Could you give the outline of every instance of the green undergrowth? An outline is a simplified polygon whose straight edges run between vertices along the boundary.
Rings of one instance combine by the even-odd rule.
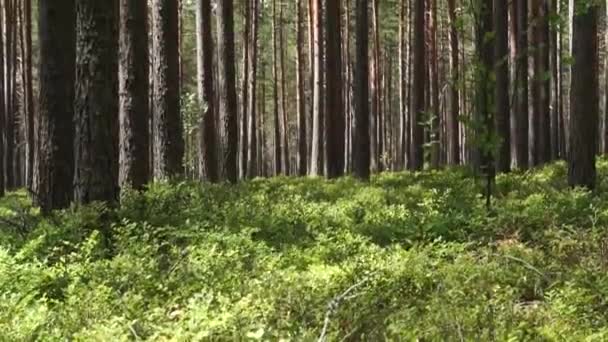
[[[565,167],[561,162],[538,170],[499,176],[493,210],[487,213],[481,193],[482,185],[461,169],[434,172],[381,174],[366,185],[349,178],[329,182],[321,179],[281,178],[250,181],[237,186],[187,184],[156,184],[143,193],[129,192],[123,195],[121,209],[110,209],[99,204],[59,212],[43,220],[23,192],[12,193],[0,201],[0,341],[208,341],[258,340],[279,341],[384,341],[608,341],[608,160],[599,161],[600,189],[596,194],[567,188]]]

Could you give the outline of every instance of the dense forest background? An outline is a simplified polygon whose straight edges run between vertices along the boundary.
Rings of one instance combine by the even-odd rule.
[[[608,5],[601,0],[41,0],[0,0],[0,341],[247,341],[608,341],[608,147]]]
[[[531,167],[571,156],[571,184],[593,187],[595,180],[591,159],[608,149],[606,116],[606,4],[600,1],[519,1],[488,3],[480,1],[342,1],[328,5],[322,1],[245,1],[227,5],[206,1],[150,2],[146,4],[123,3],[91,13],[80,3],[43,7],[25,0],[2,1],[2,94],[3,188],[27,187],[49,207],[64,207],[76,194],[52,195],[59,204],[49,204],[50,188],[87,187],[104,173],[111,175],[93,199],[115,199],[118,185],[139,187],[152,179],[182,177],[215,181],[278,175],[325,175],[331,178],[352,172],[365,180],[370,172],[433,169],[448,165],[468,165],[492,178],[494,173]],[[79,166],[100,172],[80,180]],[[94,161],[88,156],[102,154],[107,161]],[[98,123],[93,113],[106,115]],[[91,140],[80,137],[90,129]],[[78,122],[91,124],[80,130]]]

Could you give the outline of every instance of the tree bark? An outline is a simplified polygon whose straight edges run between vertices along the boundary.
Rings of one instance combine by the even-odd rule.
[[[456,0],[449,0],[448,5],[450,28],[449,38],[450,42],[450,66],[451,74],[449,112],[447,116],[447,165],[458,165],[460,161],[459,128],[460,103],[459,98],[460,79],[459,66],[459,45],[456,9]]]
[[[516,0],[516,14],[517,28],[516,49],[517,53],[516,60],[516,88],[517,94],[516,98],[515,123],[515,131],[516,135],[512,138],[516,141],[515,158],[515,162],[514,167],[520,169],[527,169],[529,163],[528,138],[529,125],[528,80],[528,0]]]
[[[596,185],[596,169],[595,160],[597,151],[598,101],[598,44],[597,40],[598,18],[598,10],[596,5],[589,5],[588,8],[576,8],[573,23],[573,53],[571,99],[570,135],[568,167],[568,179],[571,186],[581,186],[590,189],[594,189]]]
[[[15,93],[14,89],[15,81],[15,67],[16,58],[14,46],[14,30],[16,26],[16,20],[13,11],[12,0],[4,0],[5,22],[5,66],[6,70],[5,79],[5,95],[5,132],[4,169],[5,187],[9,190],[15,189],[14,162],[15,140],[15,112],[14,103]]]
[[[440,155],[439,146],[440,142],[439,137],[440,118],[439,111],[439,88],[438,65],[437,40],[437,4],[436,0],[428,0],[428,7],[430,12],[429,21],[429,42],[430,52],[429,50],[430,82],[431,88],[430,107],[431,122],[430,129],[430,142],[431,146],[430,151],[430,164],[431,168],[436,169],[439,167]]]
[[[32,0],[23,0],[23,11],[22,34],[24,38],[24,45],[22,53],[23,70],[22,70],[24,82],[23,81],[25,122],[26,156],[25,154],[26,167],[25,184],[29,189],[33,189],[33,181],[35,153],[35,111],[33,98],[32,55]]]
[[[197,51],[197,79],[198,99],[201,116],[199,123],[199,178],[214,182],[218,182],[217,152],[216,135],[214,90],[213,67],[213,55],[214,51],[211,20],[211,0],[198,0],[196,9]]]
[[[118,142],[116,133],[118,121],[117,66],[117,7],[115,2],[76,0],[76,64],[74,110],[75,114],[75,148],[74,201],[79,204],[85,204],[95,201],[115,202],[118,195],[117,163],[118,159]]]
[[[277,0],[273,0],[272,5],[272,38],[273,44],[272,48],[273,52],[273,57],[272,61],[273,65],[273,113],[274,133],[273,137],[274,145],[274,165],[275,175],[279,175],[283,172],[282,168],[283,164],[282,157],[283,155],[281,146],[282,142],[281,133],[281,105],[282,103],[280,99],[279,88],[279,81],[278,40],[279,38],[277,32],[278,32],[277,13]]]
[[[249,49],[249,55],[248,60],[249,64],[248,91],[248,96],[247,100],[248,104],[248,138],[247,161],[247,174],[248,178],[252,178],[258,175],[257,149],[258,141],[256,125],[256,119],[257,115],[256,110],[257,88],[258,49],[259,13],[259,0],[251,0],[251,24],[250,41],[248,45]]]
[[[3,36],[0,32],[0,152],[3,156],[0,156],[0,197],[5,196],[5,153],[6,125],[5,121],[6,115],[5,86],[5,70],[4,41]],[[3,31],[4,14],[0,5],[0,31]]]
[[[153,42],[154,46],[153,53],[154,72],[153,91],[153,108],[154,156],[154,177],[160,180],[183,176],[184,139],[180,109],[179,86],[179,49],[178,4],[175,0],[153,0]]]
[[[399,31],[399,41],[398,45],[399,51],[398,69],[399,77],[398,81],[399,101],[399,134],[397,152],[397,161],[398,169],[403,169],[407,163],[407,152],[406,154],[407,145],[406,141],[408,136],[407,131],[407,122],[406,118],[407,112],[406,108],[407,104],[406,91],[407,93],[406,68],[406,34],[406,0],[400,0]]]
[[[370,174],[370,154],[369,105],[368,99],[369,93],[369,78],[368,51],[369,43],[368,39],[369,31],[369,18],[368,13],[367,0],[356,0],[355,37],[356,64],[354,71],[355,93],[354,139],[353,150],[354,155],[353,162],[354,176],[362,180],[369,180]]]
[[[340,22],[341,14],[340,1],[328,1],[326,4],[326,14],[327,50],[325,59],[326,63],[327,81],[326,85],[327,89],[325,124],[327,141],[325,145],[327,157],[327,178],[336,178],[344,175],[344,142],[345,132],[344,113],[342,87],[343,80],[342,75],[341,28]]]
[[[296,86],[297,88],[296,93],[298,129],[297,172],[298,176],[305,176],[307,171],[307,127],[305,99],[305,73],[304,36],[304,30],[303,23],[304,19],[303,12],[304,11],[302,2],[298,1],[296,5],[297,6],[296,21]]]
[[[508,37],[508,0],[494,0],[494,21],[495,43],[494,57],[496,62],[495,73],[496,82],[495,93],[495,102],[494,115],[497,136],[499,140],[499,144],[497,152],[496,167],[496,172],[506,172],[510,171],[510,111],[509,84],[509,60]]]
[[[279,17],[279,28],[278,26],[279,33],[278,37],[279,41],[279,57],[280,79],[280,119],[281,131],[280,129],[281,137],[281,158],[282,164],[281,168],[285,175],[290,175],[289,135],[289,123],[286,103],[285,68],[284,56],[285,52],[284,45],[284,9],[285,3],[281,0],[280,0]]]
[[[312,11],[313,31],[314,35],[313,42],[314,51],[313,56],[313,111],[312,152],[310,170],[310,176],[320,176],[323,171],[323,132],[322,128],[323,110],[323,53],[323,23],[322,4],[321,0],[312,0]]]
[[[218,73],[219,111],[222,124],[222,143],[221,168],[224,179],[231,183],[237,183],[237,160],[238,138],[237,109],[235,70],[234,22],[233,16],[234,12],[233,0],[225,0],[217,2],[217,7],[218,61]]]
[[[248,127],[249,113],[248,108],[249,104],[248,102],[249,80],[250,74],[249,69],[250,65],[249,61],[250,55],[250,46],[249,48],[251,29],[251,0],[246,0],[243,2],[244,12],[243,35],[243,53],[242,72],[241,95],[241,105],[239,134],[239,178],[244,179],[247,174],[247,159]]]
[[[148,102],[149,82],[148,37],[147,24],[148,11],[147,0],[120,0],[119,77],[119,90],[120,104],[119,108],[120,130],[120,164],[119,183],[121,187],[129,187],[140,190],[149,182],[150,178],[149,156],[147,152],[149,148],[149,109]]]
[[[424,0],[417,0],[414,4],[414,28],[413,32],[414,38],[412,95],[411,103],[412,107],[410,111],[411,135],[410,158],[410,170],[422,170],[424,161],[423,148],[424,137],[423,120],[423,116],[425,109],[425,86],[426,82],[425,61],[426,50],[425,45],[425,11]]]

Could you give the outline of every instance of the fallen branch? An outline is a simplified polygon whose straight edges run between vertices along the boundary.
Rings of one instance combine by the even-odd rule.
[[[327,333],[331,320],[331,316],[335,314],[339,307],[342,302],[349,299],[357,297],[357,295],[353,295],[349,296],[351,292],[352,292],[363,285],[370,280],[372,275],[369,276],[345,290],[344,292],[339,295],[335,297],[328,303],[327,310],[324,321],[324,325],[320,336],[317,342],[322,342],[326,341],[326,337]]]
[[[494,254],[493,255],[497,257],[501,257],[509,260],[514,261],[521,263],[524,267],[536,273],[545,279],[549,279],[549,277],[531,264],[523,259],[508,255]]]

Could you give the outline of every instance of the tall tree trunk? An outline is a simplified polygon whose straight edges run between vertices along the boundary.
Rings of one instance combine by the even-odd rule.
[[[550,153],[550,116],[548,87],[549,81],[546,76],[548,71],[548,25],[547,8],[546,0],[534,0],[531,5],[532,7],[532,17],[533,23],[532,30],[534,53],[533,59],[534,63],[534,81],[532,89],[533,112],[531,116],[530,125],[530,148],[532,155],[532,159],[531,166],[545,163],[549,161]]]
[[[328,1],[326,4],[326,16],[327,48],[325,61],[326,63],[325,69],[327,73],[327,84],[326,82],[327,93],[325,123],[326,132],[327,176],[329,178],[336,178],[342,176],[344,172],[344,132],[345,126],[342,87],[343,82],[342,75],[341,27],[340,23],[341,13],[340,1]]]
[[[2,11],[2,4],[0,3],[0,152],[3,156],[0,156],[0,197],[5,196],[5,169],[4,171],[5,163],[5,150],[6,128],[5,119],[6,115],[5,96],[5,70],[4,41],[3,36],[1,33],[3,31],[4,15]],[[40,9],[43,9],[42,5]]]
[[[563,63],[564,57],[564,53],[566,50],[567,38],[571,37],[568,31],[569,25],[566,25],[565,29],[559,35],[559,74],[559,90],[560,96],[558,97],[559,105],[559,148],[560,158],[565,159],[567,158],[566,136],[567,132],[567,124],[566,120],[568,114],[566,109],[569,104],[569,96],[564,95],[570,93],[564,88],[567,83],[569,66],[567,66]],[[563,1],[565,2],[558,2],[558,15],[566,17],[569,9],[568,0]]]
[[[7,189],[11,190],[15,188],[14,170],[15,166],[14,162],[15,140],[15,120],[14,95],[15,97],[14,85],[15,73],[14,68],[16,59],[14,45],[13,41],[14,39],[13,33],[16,26],[16,20],[12,8],[12,0],[4,0],[5,22],[5,57],[6,77],[5,84],[6,91],[5,106],[5,149],[4,153],[5,157],[4,163],[5,169],[5,184]]]
[[[120,127],[120,165],[119,184],[123,187],[131,187],[135,189],[141,189],[149,182],[150,176],[148,151],[149,147],[149,110],[148,101],[149,83],[148,38],[147,23],[148,11],[147,0],[120,0],[119,79],[119,89],[120,105],[119,109]]]
[[[509,60],[508,37],[508,0],[494,0],[494,17],[495,47],[495,62],[496,60],[495,75],[496,81],[494,109],[496,131],[499,142],[496,163],[496,170],[499,172],[508,172],[510,168],[510,109],[509,86]]]
[[[426,82],[425,61],[426,50],[425,45],[425,11],[424,0],[417,0],[414,4],[414,27],[413,31],[414,39],[413,64],[413,71],[412,94],[410,115],[411,135],[410,158],[410,170],[422,170],[424,161],[423,146],[424,139],[423,116],[425,109],[425,86]]]
[[[280,78],[280,91],[281,135],[282,170],[286,175],[290,175],[289,134],[289,126],[288,113],[286,103],[286,93],[285,66],[284,57],[285,53],[284,44],[285,44],[284,31],[283,27],[285,23],[284,20],[284,9],[285,3],[281,0],[280,0],[279,17],[279,33],[278,37],[279,41],[279,56]]]
[[[406,7],[406,0],[400,0],[399,31],[399,40],[398,45],[399,51],[398,70],[399,112],[399,132],[397,154],[397,164],[398,169],[403,169],[407,162],[406,151],[407,145],[406,140],[408,136],[407,131],[407,122],[406,118],[407,112],[406,108],[407,104],[406,91],[407,93],[406,67],[407,63],[406,58]]]
[[[33,189],[33,184],[35,145],[35,133],[34,122],[35,111],[33,99],[32,54],[32,0],[23,0],[23,11],[22,34],[24,38],[24,45],[22,53],[23,70],[22,70],[24,82],[23,81],[25,122],[26,148],[26,173],[25,184],[29,189]]]
[[[228,181],[232,183],[237,183],[237,160],[238,138],[237,108],[235,70],[235,59],[233,7],[233,0],[225,0],[217,2],[217,12],[218,56],[219,54],[218,64],[219,80],[218,78],[219,106],[219,111],[222,123],[222,141],[221,146],[222,150],[221,161],[222,176]]]
[[[273,137],[274,145],[274,165],[275,175],[280,175],[282,172],[283,161],[282,163],[282,150],[281,145],[282,141],[281,136],[281,114],[280,109],[281,103],[279,91],[279,81],[278,40],[279,38],[277,33],[278,29],[277,0],[273,0],[272,5],[272,38],[273,44],[272,48],[273,52],[273,57],[272,61],[273,65],[273,113],[274,133]]]
[[[568,178],[570,186],[582,186],[593,190],[596,185],[596,168],[595,161],[597,149],[598,105],[598,44],[597,40],[598,20],[598,8],[595,4],[588,6],[577,6],[573,21],[573,32],[572,36],[573,44],[572,85],[571,91],[570,146],[568,164]]]
[[[308,49],[307,53],[308,57],[308,65],[309,69],[308,76],[309,97],[308,101],[309,105],[308,112],[307,132],[308,154],[308,167],[307,172],[310,172],[312,161],[313,134],[314,108],[315,99],[314,98],[314,69],[315,65],[314,56],[314,22],[313,9],[315,0],[307,0],[307,17]]]
[[[429,54],[430,73],[431,97],[431,115],[430,138],[431,147],[430,160],[431,168],[436,169],[439,167],[439,142],[439,129],[440,125],[439,106],[439,89],[438,66],[437,41],[437,0],[428,0],[428,7],[430,12],[429,21],[429,45],[430,49]]]
[[[260,154],[259,152],[260,160],[260,174],[265,177],[269,175],[267,164],[267,150],[268,152],[267,144],[267,140],[265,120],[266,114],[266,83],[262,81],[261,86],[261,101],[259,101],[260,107],[260,124],[259,126],[261,143],[260,141]],[[265,69],[263,65],[260,67],[262,71],[261,79],[265,79]]]
[[[460,77],[459,70],[459,50],[458,27],[456,12],[456,0],[448,0],[449,24],[450,56],[450,64],[451,76],[449,104],[450,105],[449,112],[447,116],[447,165],[458,165],[460,161],[459,128],[460,105],[459,100]]]
[[[551,113],[551,118],[550,122],[551,130],[550,136],[551,154],[550,156],[551,160],[557,160],[559,157],[559,132],[560,102],[561,93],[560,92],[560,80],[559,65],[560,61],[559,56],[558,34],[559,29],[551,26],[549,31],[550,37],[550,46],[549,51],[551,55],[550,57],[551,83],[551,95],[550,93],[551,103],[550,107]],[[556,16],[558,12],[557,2],[560,0],[550,0],[550,8],[548,14],[550,16]]]
[[[355,104],[353,154],[354,153],[353,164],[354,176],[362,180],[369,180],[370,174],[370,153],[369,106],[368,98],[369,94],[369,69],[368,50],[369,20],[367,0],[356,0],[355,37],[355,53],[356,62],[354,71],[355,93]]]
[[[252,178],[258,175],[257,166],[258,166],[257,157],[257,150],[258,140],[256,126],[256,119],[257,79],[258,57],[259,6],[260,4],[259,0],[251,0],[251,23],[250,42],[248,43],[249,53],[248,62],[249,62],[248,93],[247,104],[248,114],[248,130],[247,169],[247,174],[248,178]]]
[[[541,42],[538,40],[543,36],[540,34],[539,15],[539,9],[541,0],[532,0],[529,5],[530,13],[529,17],[530,21],[529,34],[530,38],[531,52],[528,58],[533,61],[529,67],[532,75],[530,87],[530,104],[531,110],[529,116],[529,143],[528,147],[529,153],[529,166],[532,167],[539,165],[539,153],[540,141],[539,137],[541,109],[541,97],[539,83],[539,74],[542,69],[540,50],[539,46]]]
[[[179,47],[178,6],[177,1],[169,0],[153,0],[153,31],[154,43],[153,56],[154,70],[153,93],[154,149],[154,177],[160,180],[183,175],[184,139],[180,109],[179,86]]]
[[[307,127],[305,99],[305,61],[304,48],[303,3],[299,1],[296,5],[297,6],[296,21],[296,85],[297,89],[296,93],[298,129],[297,169],[297,173],[300,177],[306,175],[307,169]]]
[[[312,144],[312,152],[310,170],[310,175],[315,176],[320,176],[323,171],[323,132],[322,128],[323,110],[323,83],[324,85],[323,76],[323,23],[322,4],[321,0],[312,0],[312,14],[314,38],[313,47],[314,47],[313,62],[313,96],[314,100],[313,105],[313,121]]]
[[[380,75],[379,68],[379,45],[378,22],[377,14],[378,10],[378,0],[371,0],[371,7],[372,11],[371,20],[372,37],[373,47],[369,55],[370,61],[370,99],[371,103],[370,130],[371,173],[379,171],[379,157],[380,153],[379,148],[379,126],[378,122],[380,117],[379,80]]]
[[[550,23],[549,0],[543,0],[540,9],[540,15],[542,19],[541,23],[542,47],[540,51],[541,55],[542,70],[540,87],[541,99],[542,113],[540,123],[540,137],[541,141],[540,148],[541,153],[540,160],[541,163],[546,163],[551,161],[551,85],[552,80],[550,65]]]
[[[517,93],[516,97],[515,124],[515,135],[511,138],[516,141],[515,158],[514,168],[525,169],[528,167],[529,158],[528,143],[529,120],[528,115],[529,111],[528,94],[528,0],[516,0],[516,16],[517,28],[516,49],[517,53],[515,66],[516,70],[516,89]]]
[[[117,54],[118,40],[116,34],[118,9],[115,2],[76,0],[76,64],[74,109],[75,115],[75,149],[74,200],[81,205],[95,201],[116,201],[118,193],[117,165],[118,157],[118,142],[116,134],[118,119],[117,68]]]
[[[26,78],[25,51],[24,16],[23,1],[14,0],[14,9],[17,26],[14,28],[15,32],[15,44],[18,45],[18,56],[16,60],[19,64],[14,67],[19,76],[19,79],[15,78],[15,91],[18,93],[15,95],[16,123],[16,142],[15,169],[16,187],[22,187],[27,186],[27,151],[28,147],[27,134],[28,115],[27,92],[26,86],[27,82]]]
[[[219,180],[217,162],[217,143],[215,112],[213,67],[213,55],[214,51],[211,20],[211,0],[198,0],[196,9],[197,51],[197,71],[198,99],[201,116],[199,124],[199,179],[206,179],[211,182],[216,182]]]
[[[604,90],[604,108],[603,112],[600,112],[603,118],[604,125],[602,133],[604,140],[603,154],[608,154],[608,53],[605,52],[604,55]],[[603,19],[603,31],[601,32],[600,39],[604,42],[604,46],[608,49],[608,4],[602,2],[602,7],[599,9],[603,11],[599,14]],[[558,75],[561,76],[561,73]],[[562,108],[560,105],[560,109]]]
[[[239,135],[239,145],[240,149],[239,154],[239,178],[244,179],[247,174],[247,158],[248,128],[249,113],[248,109],[249,103],[248,104],[249,78],[250,74],[249,70],[250,46],[249,48],[251,29],[251,0],[246,0],[243,2],[244,10],[243,46],[242,78],[241,89],[241,106]]]

